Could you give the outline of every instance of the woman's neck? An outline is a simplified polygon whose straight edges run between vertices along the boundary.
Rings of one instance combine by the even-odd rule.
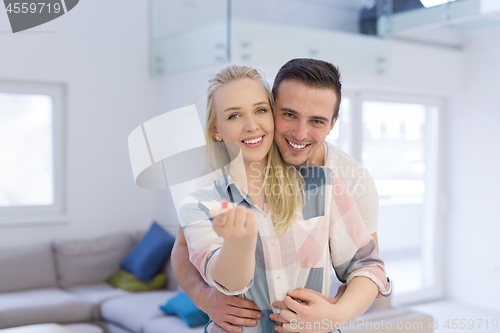
[[[267,158],[259,162],[249,162],[245,161],[244,163],[245,167],[247,180],[258,180],[263,181],[264,179],[264,175],[265,169],[267,162]]]
[[[263,161],[257,162],[245,163],[245,167],[246,171],[248,188],[248,194],[257,205],[264,211],[265,191],[265,169],[267,162],[267,157]]]
[[[263,209],[265,193],[265,168],[267,164],[267,158],[264,159],[258,162],[248,162],[238,158],[237,158],[231,162],[229,170],[230,175],[238,186],[251,197],[258,206]]]

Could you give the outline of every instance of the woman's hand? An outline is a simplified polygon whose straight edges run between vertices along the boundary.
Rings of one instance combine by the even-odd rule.
[[[228,296],[223,294],[214,287],[211,287],[206,284],[199,272],[189,259],[189,254],[185,237],[182,228],[179,228],[171,258],[172,265],[176,278],[183,290],[185,290],[197,306],[206,313],[208,314],[212,321],[228,332],[233,333],[242,333],[242,328],[238,326],[257,326],[257,321],[261,316],[261,312],[253,301],[243,299],[236,296]]]
[[[209,268],[212,279],[232,294],[241,293],[247,290],[246,287],[251,281],[254,275],[255,267],[255,252],[257,241],[258,227],[254,213],[250,210],[243,206],[239,206],[227,207],[227,201],[222,201],[222,209],[210,211],[210,215],[214,216],[212,224],[213,229],[224,241],[221,250],[213,257]]]
[[[233,204],[229,208],[227,200],[223,200],[222,205],[222,209],[216,210],[214,209],[210,211],[210,215],[213,216],[213,230],[220,236],[227,240],[235,239],[242,240],[242,239],[254,236],[258,233],[258,227],[254,212],[243,206],[237,206]]]
[[[327,298],[322,294],[314,290],[303,288],[299,288],[295,289],[296,291],[301,290],[307,290],[307,291],[320,297],[332,304],[336,304],[337,302],[344,293],[347,287],[347,284],[343,284],[339,286],[336,296],[332,299]],[[281,309],[288,309],[288,308],[283,301],[275,301],[273,304],[274,307]],[[279,314],[271,314],[271,319],[275,321],[284,322],[283,320],[279,318]]]

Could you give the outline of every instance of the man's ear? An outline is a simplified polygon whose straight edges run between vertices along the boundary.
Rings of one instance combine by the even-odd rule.
[[[211,128],[211,133],[213,137],[216,141],[221,141],[222,139],[222,138],[218,131],[216,126],[214,124]]]
[[[333,120],[331,123],[331,126],[329,130],[327,135],[331,133],[330,132],[333,128],[337,121],[339,117],[338,113],[337,115]]]

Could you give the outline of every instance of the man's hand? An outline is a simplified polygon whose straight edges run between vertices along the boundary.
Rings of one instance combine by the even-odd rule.
[[[339,318],[330,318],[332,309],[330,309],[330,305],[335,305],[346,289],[346,285],[341,285],[338,290],[337,294],[334,299],[329,299],[317,291],[303,288],[298,288],[288,294],[284,301],[275,301],[272,306],[282,309],[281,314],[271,314],[270,319],[274,321],[283,323],[283,326],[275,325],[275,332],[327,332],[335,330],[334,326],[324,330],[315,330],[299,329],[299,327],[307,327],[306,322],[318,322],[322,324],[324,319],[328,319],[328,323],[332,320],[340,319],[341,316],[336,316]],[[303,303],[299,303],[291,298],[300,299]],[[304,326],[299,325],[302,321]],[[289,322],[294,319],[293,324]]]
[[[232,333],[238,333],[242,332],[242,328],[233,325],[250,326],[256,326],[257,323],[255,319],[260,318],[261,314],[259,310],[253,301],[242,299],[236,296],[228,296],[221,293],[214,287],[210,287],[210,291],[208,292],[203,305],[203,309],[211,319],[213,321],[223,329]]]

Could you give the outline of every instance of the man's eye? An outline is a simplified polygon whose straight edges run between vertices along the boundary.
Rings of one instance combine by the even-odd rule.
[[[324,122],[320,120],[313,120],[313,123],[316,124],[320,125],[324,124]]]
[[[294,115],[290,113],[284,113],[285,117],[291,117],[289,118],[294,117]]]

